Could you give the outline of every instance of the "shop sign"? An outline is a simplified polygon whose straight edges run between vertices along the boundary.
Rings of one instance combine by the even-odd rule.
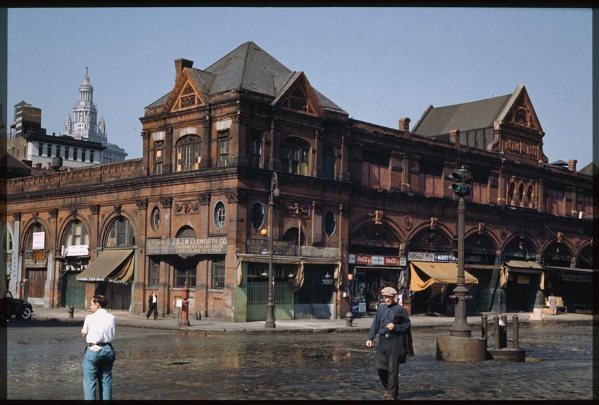
[[[66,264],[64,265],[64,269],[65,271],[69,271],[80,272],[84,270],[88,267],[88,264],[83,264],[75,263],[73,264]]]
[[[408,255],[408,260],[411,261],[434,261],[434,253],[424,252],[409,252]]]
[[[32,250],[40,250],[45,248],[44,241],[45,243],[45,232],[41,231],[43,232],[33,232],[32,237]]]
[[[25,259],[25,267],[28,268],[46,268],[47,266],[47,260],[45,260]]]
[[[88,245],[71,245],[69,246],[63,246],[64,251],[63,249],[62,255],[65,256],[88,256],[89,252]]]
[[[434,261],[441,262],[457,261],[457,258],[451,254],[440,254],[436,253],[435,255],[434,253]]]
[[[520,275],[518,275],[516,280],[517,284],[529,284],[530,281],[528,276]]]
[[[146,242],[146,254],[151,255],[185,255],[208,254],[226,254],[227,248],[227,237],[216,237],[214,238],[177,238],[163,239],[148,239]]]
[[[333,285],[333,279],[331,278],[322,278],[322,285]]]
[[[590,274],[579,273],[575,272],[565,272],[562,274],[562,278],[564,281],[585,282],[591,282],[592,279]]]
[[[406,257],[390,256],[364,255],[349,254],[349,264],[363,265],[372,266],[397,266],[397,267],[406,265]]]

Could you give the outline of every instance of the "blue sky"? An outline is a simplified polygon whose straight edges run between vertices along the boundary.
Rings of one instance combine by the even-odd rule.
[[[324,7],[319,8],[226,7],[222,8],[85,8],[8,9],[8,117],[12,120],[14,104],[22,100],[42,109],[42,125],[50,133],[63,131],[65,118],[78,100],[78,89],[88,66],[99,115],[104,117],[109,141],[125,148],[131,158],[141,157],[142,147],[140,118],[145,107],[168,92],[174,83],[174,59],[181,58],[193,60],[196,68],[204,69],[244,42],[253,41],[291,70],[303,71],[312,85],[355,118],[395,128],[400,117],[410,117],[414,126],[429,105],[440,106],[466,102],[512,93],[520,83],[526,87],[545,134],[544,151],[550,161],[576,159],[580,169],[592,160],[592,9],[490,8],[385,8]]]

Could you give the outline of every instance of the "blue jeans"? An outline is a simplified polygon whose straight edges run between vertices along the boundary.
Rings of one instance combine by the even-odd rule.
[[[93,351],[88,347],[85,352],[82,364],[83,376],[84,400],[96,400],[97,381],[101,380],[100,392],[101,400],[111,400],[112,396],[112,369],[115,358],[114,348],[110,345],[101,346],[98,352]]]

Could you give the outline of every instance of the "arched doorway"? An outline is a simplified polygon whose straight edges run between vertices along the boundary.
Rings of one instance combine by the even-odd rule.
[[[85,284],[77,281],[77,277],[89,264],[89,237],[86,226],[80,221],[76,219],[70,222],[66,227],[60,242],[62,257],[60,264],[61,266],[58,286],[60,293],[60,305],[64,307],[67,306],[72,306],[76,308],[85,308]]]
[[[503,252],[504,262],[504,268],[507,273],[507,279],[503,286],[505,293],[505,310],[509,312],[532,312],[534,307],[538,290],[543,288],[542,284],[543,278],[542,268],[536,260],[536,254],[534,245],[527,236],[522,235],[512,239],[505,247]]]
[[[464,245],[465,255],[464,259],[465,263],[465,269],[478,279],[478,284],[473,286],[470,291],[471,299],[467,300],[467,308],[468,312],[484,312],[492,310],[493,300],[499,284],[498,281],[501,267],[496,264],[496,253],[497,249],[490,237],[482,233],[477,233],[465,238]]]
[[[45,248],[46,244],[46,233],[42,225],[38,221],[29,227],[25,234],[23,252],[24,261],[23,266],[24,270],[20,285],[20,296],[25,300],[40,305],[44,305],[45,288],[47,277],[47,252]]]
[[[397,289],[401,274],[405,269],[405,263],[402,267],[399,255],[400,249],[400,240],[390,228],[383,224],[374,224],[370,223],[361,227],[350,235],[349,256],[349,267],[350,279],[349,286],[352,312],[359,316],[368,315],[373,315],[376,311],[380,298],[379,294],[382,288],[389,286]]]
[[[410,239],[408,247],[409,247],[408,260],[416,262],[421,260],[426,261],[443,261],[454,260],[453,254],[454,246],[453,239],[438,229],[433,229],[427,228],[419,231]],[[436,282],[429,287],[421,291],[416,292],[411,295],[410,304],[412,313],[420,313],[449,315],[453,314],[454,308],[453,302],[449,298],[456,284]]]

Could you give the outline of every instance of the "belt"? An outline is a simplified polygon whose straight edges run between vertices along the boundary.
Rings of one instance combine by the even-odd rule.
[[[111,345],[111,342],[107,342],[109,343],[88,343],[88,347],[90,347],[95,345],[100,346],[104,346]]]

